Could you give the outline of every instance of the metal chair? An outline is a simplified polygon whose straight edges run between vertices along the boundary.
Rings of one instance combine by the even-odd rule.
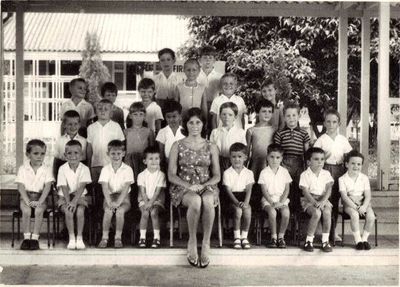
[[[339,211],[339,215],[341,215],[342,219],[342,241],[341,245],[343,248],[344,244],[344,228],[345,220],[349,220],[351,219],[349,215],[347,213],[342,210],[343,211]],[[378,246],[378,238],[377,240],[378,234],[378,224],[377,217],[376,213],[374,213],[375,217],[374,225],[375,229],[375,246]],[[361,215],[359,216],[360,220],[366,220],[365,216],[361,216]]]

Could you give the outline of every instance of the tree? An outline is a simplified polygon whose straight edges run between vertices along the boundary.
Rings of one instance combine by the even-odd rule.
[[[100,50],[100,45],[96,33],[91,33],[87,32],[85,40],[85,49],[82,53],[82,63],[80,67],[80,77],[84,78],[88,85],[88,89],[87,100],[93,105],[99,101],[99,90],[102,84],[110,80],[110,74],[107,67],[103,63],[101,59]]]

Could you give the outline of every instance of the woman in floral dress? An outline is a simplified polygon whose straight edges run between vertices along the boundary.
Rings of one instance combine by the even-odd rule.
[[[177,207],[181,204],[187,208],[187,217],[189,233],[187,260],[193,266],[207,267],[209,263],[210,238],[215,215],[215,207],[218,203],[218,190],[217,185],[220,180],[219,153],[217,146],[211,143],[203,137],[205,134],[205,121],[199,108],[190,108],[183,120],[183,125],[182,133],[187,137],[174,143],[171,149],[169,161],[168,177],[171,184],[170,191],[172,204]],[[200,260],[197,253],[197,239],[196,234],[199,221],[202,212],[203,239]]]

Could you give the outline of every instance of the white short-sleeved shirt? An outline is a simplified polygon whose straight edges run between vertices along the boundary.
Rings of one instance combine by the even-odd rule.
[[[131,184],[134,183],[134,177],[132,168],[124,163],[122,163],[120,167],[115,172],[111,163],[103,167],[99,179],[99,183],[108,183],[109,190],[110,194],[120,193],[123,186],[127,183]],[[130,192],[130,189],[127,190]]]
[[[137,182],[138,186],[141,186],[145,188],[147,197],[150,199],[152,198],[154,194],[157,187],[166,187],[166,179],[165,175],[162,171],[158,170],[157,171],[152,173],[147,169],[146,169],[138,175]]]
[[[61,159],[65,161],[65,154],[64,156],[66,143],[70,141],[71,140],[75,140],[79,141],[82,146],[82,160],[86,160],[86,149],[87,143],[86,139],[78,134],[74,135],[76,136],[72,138],[67,134],[66,134],[64,135],[63,135],[57,140],[55,148],[55,157]]]
[[[75,172],[72,170],[67,162],[61,166],[59,170],[57,179],[58,195],[60,196],[64,196],[61,187],[64,186],[68,186],[69,194],[74,193],[77,191],[79,185],[83,183],[88,184],[92,182],[89,168],[80,162]],[[87,193],[86,187],[82,195],[88,194]]]
[[[177,84],[183,81],[183,78],[174,72],[171,73],[168,78],[167,78],[163,72],[161,72],[156,75],[153,78],[156,88],[156,96],[155,94],[156,99],[166,100],[168,99],[173,100],[177,100],[176,97],[176,88]]]
[[[348,174],[348,172],[347,171],[344,175],[339,178],[339,191],[343,191],[347,193],[350,196],[363,196],[365,191],[367,190],[371,190],[370,187],[370,182],[368,176],[362,173],[360,173],[356,179],[357,180],[352,179]]]
[[[80,121],[81,125],[86,127],[87,125],[88,120],[89,120],[95,117],[95,114],[93,106],[89,103],[83,99],[76,106],[75,103],[70,99],[69,99],[63,103],[61,107],[61,117],[63,117],[64,113],[69,110],[74,110],[78,112],[80,116]]]
[[[278,202],[285,190],[286,184],[291,183],[292,179],[287,169],[281,166],[280,165],[276,173],[268,166],[261,171],[259,178],[258,184],[262,185],[266,185],[267,190],[273,201],[274,202]]]
[[[154,133],[155,131],[155,121],[158,120],[162,120],[164,119],[163,116],[161,109],[161,107],[155,102],[151,102],[147,108],[146,109],[146,121],[148,125],[148,129],[149,127]]]
[[[53,177],[51,168],[45,165],[40,166],[35,174],[35,172],[29,162],[25,162],[18,170],[17,176],[14,183],[20,183],[24,185],[26,191],[40,193],[43,191],[45,184],[54,181],[54,177]]]
[[[329,171],[322,169],[319,174],[318,176],[312,171],[309,166],[309,168],[303,172],[302,173],[300,177],[299,186],[307,188],[311,194],[317,195],[321,195],[325,192],[326,186],[329,183],[333,183],[334,181]]]
[[[220,106],[224,103],[228,102],[232,102],[236,104],[238,108],[238,114],[235,122],[235,126],[239,128],[243,128],[242,121],[242,116],[246,111],[247,109],[244,100],[239,96],[233,95],[229,98],[223,94],[220,95],[214,99],[211,105],[210,112],[211,112],[217,115],[217,120],[219,128],[222,124],[222,123],[219,119],[220,110]]]
[[[220,88],[220,80],[223,74],[218,72],[213,69],[207,76],[205,73],[201,68],[201,70],[197,80],[200,83],[206,86],[206,92],[207,100],[208,102],[212,102],[219,94]]]
[[[236,143],[237,142],[242,143],[247,146],[246,137],[246,132],[241,128],[236,127],[238,126],[234,126],[229,130],[225,127],[219,127],[213,130],[212,131],[210,137],[210,141],[218,146],[220,153],[221,156],[225,157],[229,157],[229,150],[232,144]]]
[[[254,184],[255,181],[253,172],[245,167],[238,173],[232,166],[231,167],[224,171],[223,178],[223,185],[224,185],[230,188],[232,192],[242,192],[246,190],[246,186],[250,184]]]
[[[314,147],[318,147],[323,149],[326,152],[330,152],[330,157],[326,159],[326,164],[342,164],[344,160],[344,155],[352,150],[352,148],[347,138],[339,134],[333,140],[328,134],[322,134],[317,140],[314,144]]]
[[[186,137],[181,133],[181,131],[182,127],[180,125],[177,130],[175,136],[171,128],[167,125],[167,126],[163,128],[159,131],[157,135],[156,140],[157,141],[163,144],[164,144],[164,149],[166,158],[169,158],[169,154],[173,143]]]
[[[112,140],[119,140],[124,141],[125,139],[123,132],[119,124],[111,120],[103,126],[98,121],[90,125],[87,130],[87,142],[92,145],[93,152],[91,164],[92,167],[97,167],[104,166],[110,162],[110,161],[107,155],[107,149],[108,143]]]

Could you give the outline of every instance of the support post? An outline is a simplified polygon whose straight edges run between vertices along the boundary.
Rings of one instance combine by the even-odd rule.
[[[16,11],[16,96],[15,94],[16,100],[16,140],[16,164],[18,169],[23,163],[24,155],[24,12],[23,8],[21,4],[17,4]]]
[[[347,113],[348,107],[347,103],[348,95],[348,77],[347,79],[348,71],[348,38],[347,34],[348,24],[348,16],[346,11],[341,11],[339,18],[339,26],[338,57],[338,84],[337,107],[338,111],[341,116],[341,121],[339,129],[340,134],[346,136],[347,118]]]
[[[390,114],[389,93],[390,95],[389,86],[389,42],[390,8],[390,3],[386,2],[379,2],[379,44],[378,77],[378,127],[377,145],[378,175],[378,186],[383,190],[388,190],[390,171],[390,151],[391,147],[390,136]]]
[[[364,11],[364,14],[362,18],[361,35],[361,108],[360,113],[361,131],[360,148],[361,152],[365,157],[365,161],[363,167],[363,172],[366,173],[368,172],[369,160],[368,153],[369,155],[369,129],[370,87],[370,15],[368,11]]]
[[[4,118],[5,120],[4,113],[5,109],[4,108],[4,96],[3,85],[4,63],[4,51],[3,44],[4,40],[3,21],[3,13],[0,5],[0,37],[0,112],[0,144],[5,142],[3,136],[4,132],[3,125]],[[1,160],[1,159],[5,152],[5,146],[1,146],[0,159],[0,170],[3,170],[3,160]]]

